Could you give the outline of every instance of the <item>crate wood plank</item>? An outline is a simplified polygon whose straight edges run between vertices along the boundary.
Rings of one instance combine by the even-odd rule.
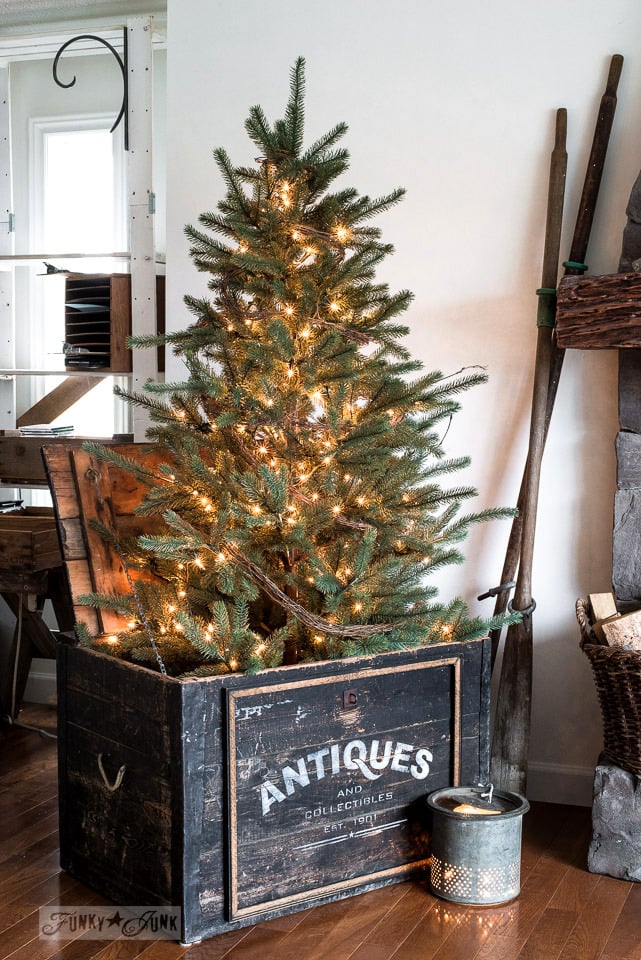
[[[43,446],[42,454],[52,495],[71,596],[75,600],[79,596],[106,587],[108,592],[115,592],[109,569],[122,567],[119,560],[89,524],[91,519],[97,515],[94,494],[89,491],[96,489],[93,481],[83,477],[83,469],[97,470],[101,477],[103,495],[108,495],[108,524],[122,536],[134,536],[154,529],[158,522],[151,518],[134,516],[133,512],[143,496],[144,488],[134,477],[114,466],[101,463],[89,464],[88,454],[71,446],[56,443]],[[92,636],[121,629],[124,624],[123,619],[102,610],[102,617],[95,609],[74,603],[75,621],[84,623]],[[154,470],[162,458],[146,444],[118,443],[118,452],[125,456],[134,456]],[[130,588],[123,569],[120,581],[127,593]],[[76,452],[79,466],[76,468]]]
[[[74,616],[76,623],[84,623],[90,636],[98,636],[101,631],[101,626],[95,609],[91,607],[77,604],[75,600],[78,596],[90,593],[93,589],[88,563],[86,559],[66,560],[64,565],[67,575],[70,595],[72,599]]]
[[[608,348],[641,348],[641,275],[637,273],[620,273],[597,277],[565,277],[560,281],[557,294],[556,329],[557,344],[562,348],[601,349]]]
[[[115,595],[130,593],[130,585],[123,565],[115,551],[91,525],[93,521],[99,522],[115,533],[116,529],[111,502],[111,486],[108,470],[94,455],[83,450],[75,450],[71,455],[81,513],[83,529],[87,545],[87,552],[90,574],[94,589],[98,593]],[[117,632],[125,627],[126,621],[124,617],[110,610],[98,609],[97,614],[104,632]]]

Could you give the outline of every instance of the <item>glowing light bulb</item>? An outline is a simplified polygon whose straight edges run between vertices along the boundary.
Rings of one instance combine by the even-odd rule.
[[[323,458],[323,463],[327,465],[331,463],[331,456],[327,456]]]
[[[127,623],[128,628],[130,629],[134,629],[136,626],[137,625],[135,621],[132,620]]]
[[[294,374],[294,369],[290,366],[287,373],[288,378],[293,378]]]
[[[340,225],[335,228],[336,237],[341,242],[347,239],[349,232],[344,226]]]
[[[290,305],[289,305],[285,307],[284,311],[287,316],[291,316],[294,312],[294,308]]]
[[[185,631],[183,626],[180,622],[176,621],[174,623],[174,628],[177,632],[181,632]]]
[[[268,451],[264,444],[258,448],[260,453],[262,454],[266,454]]]
[[[256,504],[251,507],[251,511],[254,515],[259,516],[262,512],[261,507]]]
[[[353,611],[357,613],[363,610],[363,604],[360,602],[356,602],[353,606]]]
[[[340,308],[338,303],[334,301],[329,304],[329,309],[333,312],[338,312]]]
[[[165,627],[161,625],[159,629],[159,631],[163,636],[167,632]]]
[[[234,329],[233,324],[229,323],[227,326],[227,330],[228,332],[232,332]]]
[[[179,590],[177,595],[178,595],[179,598],[183,598],[187,595],[185,590],[183,589],[181,590]]]
[[[316,492],[314,492],[311,496],[312,501],[316,502],[319,498],[319,494]]]
[[[196,557],[195,559],[194,557],[194,563],[198,568],[203,569],[204,569],[205,565],[203,561],[200,557]]]
[[[266,398],[265,405],[266,407],[271,408],[272,407],[274,402],[272,399],[268,398],[267,400]]]
[[[346,576],[350,576],[352,572],[351,568],[347,567],[346,567],[344,571],[344,572]]]
[[[291,236],[294,241],[296,241],[300,240],[301,236],[301,235],[298,230],[293,230]]]
[[[324,642],[324,637],[320,635],[314,635],[314,642],[318,644]]]
[[[118,637],[114,635],[112,635],[107,638],[107,642],[111,645],[114,645],[118,643]]]
[[[175,605],[169,604],[171,605],[168,605],[167,609],[169,613],[173,613],[177,610],[176,609]]]
[[[313,584],[316,582],[312,576],[306,578],[308,583]]]
[[[310,337],[311,333],[311,328],[307,327],[305,327],[301,332],[301,337],[305,338],[305,339]]]
[[[267,648],[265,643],[261,643],[255,648],[255,652],[257,655],[261,655]]]
[[[363,496],[359,496],[356,501],[359,506],[363,506],[366,502],[366,498]]]
[[[332,512],[336,515],[340,514],[342,509],[340,505],[336,505],[332,507]]]
[[[216,557],[219,562],[225,562],[226,558],[224,553],[223,552],[219,552]]]
[[[348,473],[345,473],[344,475],[344,479],[347,481],[349,481],[352,479],[352,475]]]

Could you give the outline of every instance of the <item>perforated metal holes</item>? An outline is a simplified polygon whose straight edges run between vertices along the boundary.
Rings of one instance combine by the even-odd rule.
[[[518,895],[520,887],[520,861],[484,869],[482,868],[475,869],[442,861],[437,856],[432,857],[430,882],[434,892],[446,899],[477,903],[494,903],[509,900]]]

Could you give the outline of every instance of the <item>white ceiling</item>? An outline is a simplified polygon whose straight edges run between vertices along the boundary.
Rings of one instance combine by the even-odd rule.
[[[30,27],[53,23],[59,23],[69,19],[78,20],[87,18],[120,16],[124,18],[129,15],[166,12],[166,0],[0,0],[0,34],[7,28],[26,26]]]

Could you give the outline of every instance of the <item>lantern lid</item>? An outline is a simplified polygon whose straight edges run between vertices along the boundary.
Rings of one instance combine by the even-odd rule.
[[[518,794],[505,791],[491,789],[485,786],[467,786],[446,788],[435,791],[427,797],[427,804],[431,809],[447,816],[464,819],[493,819],[499,815],[503,818],[517,816],[521,816],[529,810],[529,804],[526,798]]]

